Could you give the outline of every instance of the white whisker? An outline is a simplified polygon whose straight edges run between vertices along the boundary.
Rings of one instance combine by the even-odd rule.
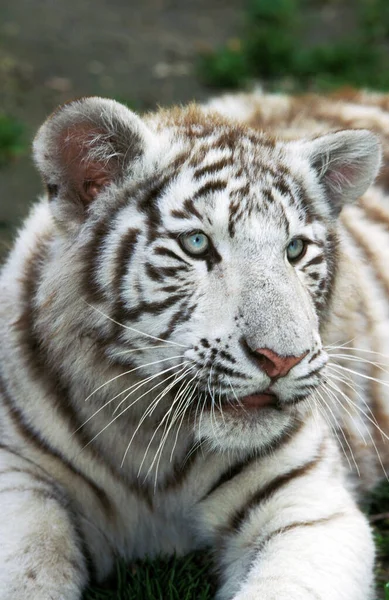
[[[194,368],[191,366],[179,374],[178,378],[173,380],[154,400],[152,404],[147,408],[139,422],[138,425],[133,433],[131,438],[127,446],[121,462],[121,466],[122,468],[131,445],[136,435],[145,419],[150,415],[159,403],[179,381],[185,377],[188,372]],[[155,434],[155,430],[153,436],[153,438]]]
[[[172,345],[180,347],[187,348],[187,346],[168,340],[163,339],[141,331],[127,325],[125,325],[117,321],[96,307],[85,301],[87,305],[106,318],[110,321],[123,328],[152,339],[163,342],[165,344]]]
[[[180,355],[176,355],[178,356],[169,357],[138,366],[129,370],[119,374],[98,387],[91,393],[85,398],[85,401],[89,400],[92,396],[100,390],[114,381],[124,376],[141,369],[164,362],[178,358],[184,358]]]

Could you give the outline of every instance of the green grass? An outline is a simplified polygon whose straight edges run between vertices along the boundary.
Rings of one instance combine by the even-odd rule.
[[[0,112],[0,167],[4,166],[22,154],[26,148],[25,137],[25,127],[21,122],[9,115]]]
[[[204,53],[199,60],[199,75],[205,83],[218,88],[241,88],[251,80],[258,79],[270,86],[277,87],[287,80],[290,87],[298,89],[329,89],[347,85],[385,90],[389,90],[389,71],[387,58],[389,49],[389,2],[385,0],[354,0],[355,25],[341,41],[314,45],[305,43],[310,24],[307,8],[313,4],[307,0],[250,0],[247,5],[241,38],[232,40],[226,45],[212,52]],[[346,4],[345,0],[337,1],[338,5]]]
[[[90,588],[85,594],[83,600],[211,600],[214,596],[214,586],[213,579],[210,573],[210,557],[208,553],[201,553],[197,552],[182,558],[172,557],[164,559],[160,558],[153,561],[147,560],[135,563],[128,567],[118,561],[115,578],[104,587],[99,587]]]

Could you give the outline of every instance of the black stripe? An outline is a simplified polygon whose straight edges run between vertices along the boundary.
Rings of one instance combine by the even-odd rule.
[[[164,301],[154,302],[147,303],[143,301],[134,307],[126,307],[123,302],[122,304],[116,307],[115,316],[115,322],[123,323],[127,320],[137,320],[145,313],[152,314],[156,314],[164,312],[167,309],[172,307],[173,305],[186,298],[186,294],[178,293],[167,297]]]
[[[231,481],[253,465],[257,461],[279,450],[286,445],[303,429],[304,425],[303,421],[295,421],[285,429],[281,436],[274,440],[264,448],[262,448],[257,453],[251,454],[234,464],[229,466],[219,477],[201,499],[201,501],[206,499],[223,485]]]
[[[116,294],[119,294],[123,286],[123,280],[128,271],[129,265],[141,232],[137,229],[129,229],[120,240],[120,243],[116,251],[116,265],[113,283],[113,288]]]
[[[100,266],[99,261],[100,253],[104,245],[105,240],[110,230],[109,225],[105,219],[96,224],[93,231],[91,239],[85,246],[83,250],[84,255],[83,259],[85,266],[82,280],[83,286],[83,294],[92,304],[104,300],[105,296],[104,292],[101,288],[98,281],[98,273]]]
[[[317,265],[323,263],[324,259],[323,255],[317,255],[317,256],[311,259],[311,260],[304,264],[304,265],[301,270],[305,270],[308,266],[309,267],[313,265]]]
[[[192,200],[195,200],[202,196],[207,195],[205,194],[213,193],[224,190],[227,186],[227,181],[215,180],[217,181],[210,181],[201,186],[195,193]]]
[[[190,265],[190,263],[180,256],[176,254],[171,250],[165,247],[159,246],[155,248],[154,249],[154,254],[162,256],[167,256],[173,259],[178,260],[185,263],[186,265]]]
[[[51,446],[31,424],[28,424],[22,412],[10,396],[5,383],[0,374],[0,393],[5,406],[8,411],[14,426],[18,430],[20,437],[32,444],[36,449],[45,454],[49,454],[60,461],[64,465],[77,477],[81,477],[101,503],[104,513],[110,518],[113,513],[113,508],[111,502],[104,490],[66,459],[59,450]],[[4,446],[3,448],[26,460],[30,460]]]
[[[227,166],[231,165],[233,161],[231,156],[220,159],[220,160],[216,162],[196,169],[193,175],[194,179],[200,179],[202,176],[214,174]]]
[[[345,517],[345,513],[341,512],[337,512],[330,515],[326,517],[316,519],[311,521],[307,521],[295,522],[284,526],[268,534],[265,538],[261,539],[257,547],[259,552],[265,546],[273,539],[290,531],[301,528],[301,529],[306,528],[312,527],[323,524],[326,524],[334,520]]]
[[[297,478],[304,476],[314,469],[319,464],[322,459],[322,447],[319,451],[318,456],[302,466],[291,470],[285,474],[278,476],[264,488],[252,494],[244,506],[243,506],[231,516],[229,521],[228,530],[233,531],[239,530],[244,521],[246,520],[249,514],[252,509],[267,501],[284,487]]]
[[[201,501],[205,500],[219,488],[226,483],[230,482],[233,479],[239,475],[251,465],[259,459],[259,455],[255,454],[254,456],[251,454],[240,461],[239,461],[233,465],[229,465],[226,471],[224,471],[205,494],[201,499]]]
[[[193,312],[197,307],[197,302],[189,306],[189,299],[185,300],[177,311],[171,318],[164,332],[159,336],[163,339],[168,339],[176,327],[180,324],[189,320]]]

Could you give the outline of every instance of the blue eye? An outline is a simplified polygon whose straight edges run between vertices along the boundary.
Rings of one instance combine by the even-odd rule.
[[[296,261],[304,256],[307,246],[307,242],[300,238],[296,238],[291,241],[287,247],[287,256],[289,261],[292,262]]]
[[[185,251],[192,255],[200,256],[206,253],[209,247],[210,243],[209,239],[204,233],[200,232],[192,232],[192,233],[181,235],[179,239],[182,246]]]

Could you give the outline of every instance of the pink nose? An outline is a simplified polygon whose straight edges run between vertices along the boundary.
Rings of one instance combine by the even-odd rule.
[[[299,356],[281,356],[269,349],[265,348],[260,348],[255,350],[260,365],[269,377],[274,378],[283,377],[308,354],[307,352]]]

